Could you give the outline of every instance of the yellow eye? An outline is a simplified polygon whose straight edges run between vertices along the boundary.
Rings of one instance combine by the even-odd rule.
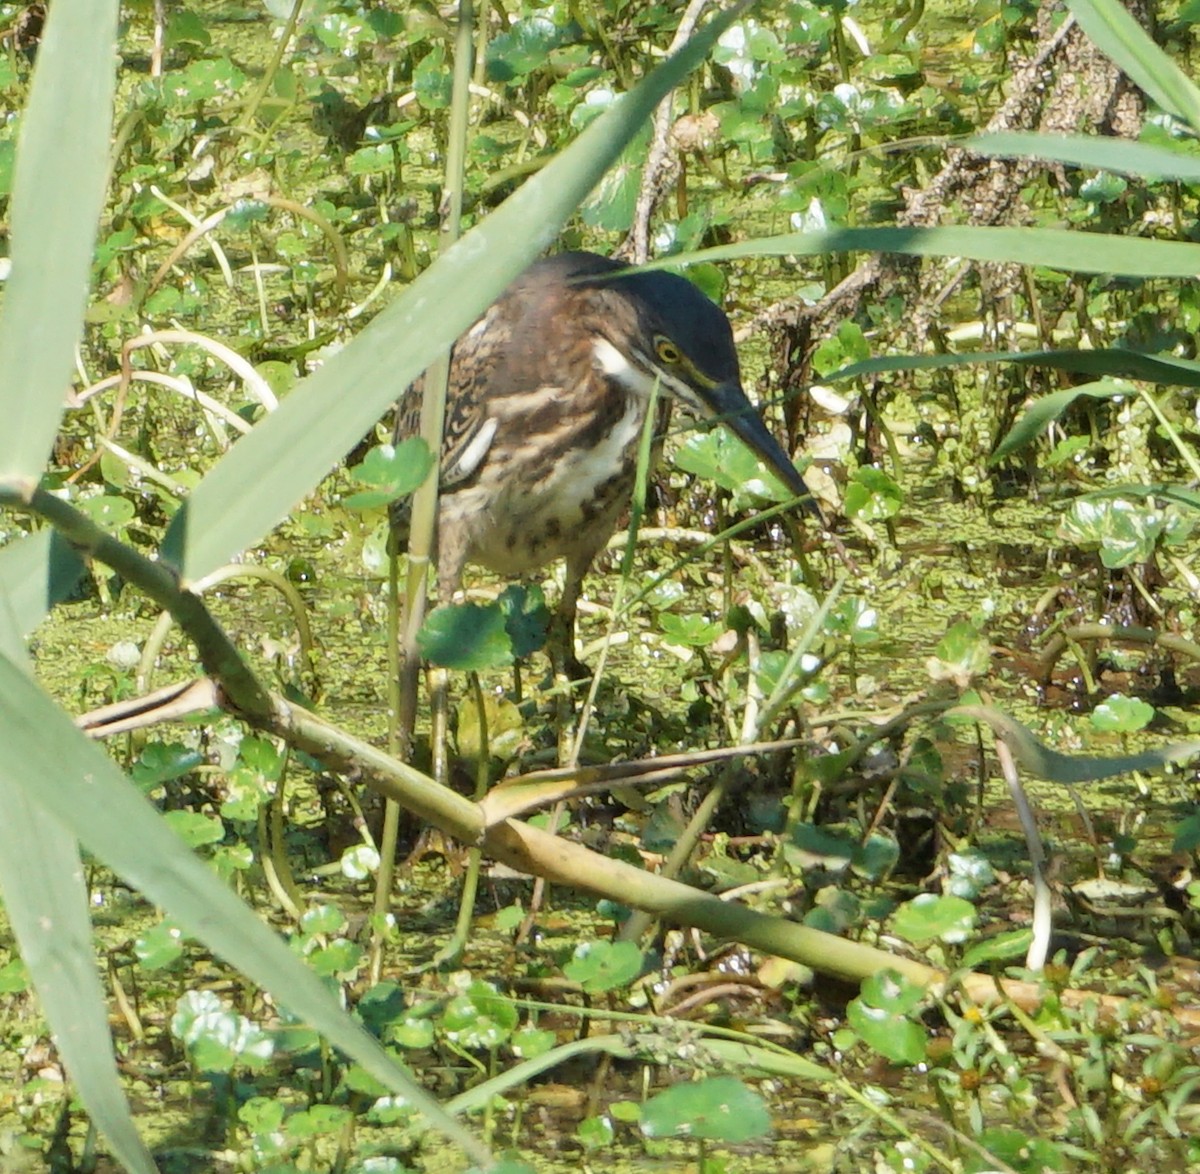
[[[660,336],[656,341],[656,350],[658,357],[665,365],[677,365],[681,359],[681,353],[678,347],[667,338]]]

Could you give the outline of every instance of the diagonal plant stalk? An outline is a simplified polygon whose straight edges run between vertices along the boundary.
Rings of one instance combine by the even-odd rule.
[[[305,5],[303,0],[293,0],[292,8],[279,35],[276,50],[257,86],[247,99],[242,112],[235,126],[238,130],[249,131],[260,105],[274,82],[295,34],[301,13]]]
[[[0,479],[0,505],[34,514],[49,522],[72,546],[101,561],[131,582],[136,582],[152,599],[158,600],[195,643],[204,669],[220,682],[231,707],[251,720],[264,717],[272,704],[270,697],[238,650],[198,596],[182,588],[176,576],[163,564],[149,559],[119,541],[65,501],[46,490],[17,481]]]
[[[617,788],[635,786],[660,786],[704,765],[750,754],[762,754],[795,749],[803,744],[803,740],[793,738],[764,743],[692,751],[646,759],[585,766],[556,767],[509,778],[494,786],[480,802],[489,826],[506,818],[514,818],[561,800],[612,791]]]
[[[270,721],[262,728],[314,757],[329,769],[354,776],[455,838],[480,846],[485,854],[518,870],[639,909],[675,924],[695,927],[721,939],[738,941],[753,949],[801,962],[820,972],[852,983],[891,968],[920,985],[940,992],[951,984],[951,976],[925,964],[725,901],[713,895],[603,855],[510,818],[488,828],[479,806],[309,711],[276,697]],[[1023,770],[1055,781],[1100,779],[1137,769],[1156,769],[1200,752],[1200,742],[1174,744],[1136,754],[1107,758],[1063,755],[1039,744],[1030,732],[1005,714],[986,706],[960,706],[948,709],[942,702],[939,711],[986,723],[1003,738]],[[1022,1008],[1036,1009],[1046,996],[1040,984],[973,973],[954,974],[953,982],[969,1001],[985,1006],[1007,998]],[[1119,1014],[1127,1001],[1119,997],[1069,989],[1056,993],[1066,1006],[1081,1007],[1092,1002]],[[1200,1010],[1177,1009],[1179,1020],[1200,1030]]]
[[[841,973],[855,973],[865,965],[871,972],[886,961],[906,966],[877,951],[736,907],[680,884],[650,875],[509,819],[487,829],[482,808],[410,767],[264,690],[200,599],[180,587],[176,579],[160,565],[121,545],[67,503],[39,490],[24,505],[52,522],[78,546],[106,562],[168,610],[197,644],[203,663],[216,679],[223,702],[257,728],[282,736],[291,746],[307,751],[333,769],[360,777],[389,798],[463,842],[482,845],[485,852],[519,869],[573,886],[583,886],[630,905],[763,948],[793,956],[793,950],[824,959]],[[912,975],[917,981],[932,982],[935,971],[913,963]],[[0,504],[14,504],[0,485]]]
[[[417,639],[425,614],[430,568],[435,555],[441,455],[451,354],[444,352],[426,372],[419,433],[434,457],[430,471],[413,498],[403,608],[403,623],[398,626],[398,664],[388,666],[397,672],[396,702],[388,740],[394,754],[407,757],[412,753],[418,698],[420,657]],[[445,252],[460,236],[469,116],[474,24],[472,0],[459,0],[445,183],[441,202],[442,224],[439,246]],[[382,968],[382,931],[393,884],[401,807],[389,799],[385,805],[374,905],[376,928],[372,939],[370,973],[377,982]],[[434,717],[431,738],[435,778],[446,780],[446,674],[436,671],[432,702]],[[400,553],[393,550],[390,582],[396,583],[395,561]],[[397,607],[397,592],[393,587],[390,606]]]
[[[412,378],[424,364],[411,359],[409,369],[379,342],[408,329],[427,350],[433,345],[427,306],[453,309],[438,338],[453,337],[476,311],[455,289],[466,258],[476,267],[479,246],[498,251],[495,269],[471,293],[481,308],[489,299],[487,281],[499,288],[515,258],[529,259],[608,164],[664,88],[703,57],[721,30],[737,16],[737,8],[723,15],[614,110],[595,122],[567,151],[477,230],[476,250],[441,259],[410,298],[318,372],[234,449],[191,496],[171,524],[160,562],[133,569],[133,578],[166,605],[193,637],[200,632],[207,666],[221,683],[223,703],[244,714],[256,714],[272,702],[179,581],[203,576],[268,528],[330,466],[382,411],[374,405],[390,385]],[[89,172],[87,151],[63,154],[56,133],[45,135],[46,154],[20,152],[14,190],[14,277],[7,289],[0,350],[9,355],[0,398],[14,410],[0,455],[0,468],[9,473],[0,490],[0,503],[28,509],[61,409],[61,371],[69,369],[78,332],[96,215],[76,194],[100,200],[83,176],[102,175],[106,162],[103,146]],[[18,558],[4,558],[6,592],[19,609],[23,631],[63,592],[67,570],[59,545],[34,538],[17,544]],[[190,859],[173,840],[130,842],[128,834],[108,841],[102,857],[126,876],[139,877],[167,908],[182,899],[177,874]],[[100,19],[115,20],[115,4],[64,0],[55,5],[55,28],[75,19],[85,35],[77,53],[55,56],[50,38],[39,58],[39,78],[51,62],[84,76],[80,63],[101,61],[111,90],[111,36]],[[270,951],[243,953],[232,928],[245,920],[234,917],[229,925],[200,919],[197,933],[268,987],[289,970]],[[97,828],[80,817],[98,799],[109,805],[125,795],[120,774],[89,767],[96,785],[74,808],[61,808],[68,825],[89,844],[96,844]],[[124,566],[131,552],[48,503],[45,516],[59,521],[71,544]],[[75,114],[77,87],[40,88],[66,108],[51,115],[47,126],[71,125],[84,144],[94,116],[107,106],[88,93],[87,118]],[[69,177],[42,180],[41,188],[72,196],[69,216],[59,203],[27,195],[39,189],[40,163],[69,166]],[[348,384],[361,394],[347,401],[348,411],[329,417],[327,391]],[[34,697],[24,679],[12,685],[0,722]],[[53,792],[78,785],[64,741]],[[342,1021],[313,1015],[314,1022],[331,1040],[339,1037]],[[10,353],[33,336],[40,340],[30,364]],[[54,239],[53,264],[39,263],[34,242]],[[23,779],[48,777],[54,770],[27,764]],[[32,572],[18,585],[11,574],[24,565]],[[63,235],[59,219],[86,230]],[[24,123],[26,140],[39,120],[30,116]],[[289,461],[276,460],[277,444],[289,452]],[[104,1022],[104,1005],[95,1003],[96,1021]],[[101,1121],[110,1136],[121,1126]],[[414,772],[411,787],[428,782]]]
[[[927,965],[741,906],[598,853],[511,818],[489,826],[482,807],[324,719],[277,696],[270,696],[268,705],[248,719],[256,728],[283,738],[289,745],[308,753],[330,769],[357,778],[447,834],[520,871],[598,895],[677,924],[693,926],[722,939],[736,940],[756,950],[789,958],[846,981],[859,981],[884,969],[895,969],[917,984],[941,990],[950,976]],[[941,702],[938,711],[987,724],[1009,748],[1015,761],[1027,772],[1059,782],[1088,781],[1134,770],[1149,770],[1200,753],[1200,742],[1179,743],[1118,757],[1065,755],[1043,746],[1023,726],[990,706],[959,706],[949,709]],[[175,596],[188,595],[159,566],[133,552],[126,552],[122,573],[169,611],[184,610],[190,623],[194,612],[176,607]],[[968,998],[979,1003],[994,1002],[998,994],[1027,1007],[1036,1006],[1043,994],[1037,985],[968,974],[954,977]],[[78,540],[91,539],[90,553],[112,550],[111,540],[81,516],[73,532]],[[62,815],[86,844],[95,829],[65,794]],[[1098,997],[1090,992],[1063,992],[1063,1000],[1077,1006]],[[46,494],[33,503],[57,511],[77,512]],[[217,623],[207,616],[198,633],[208,642]],[[1200,1026],[1200,1014],[1180,1013],[1180,1019]],[[1119,1009],[1122,1000],[1100,998],[1101,1004]],[[218,695],[230,702],[232,690],[218,688]]]
[[[208,928],[222,943],[216,950],[272,990],[282,1002],[311,1017],[382,1081],[408,1097],[421,1113],[479,1161],[490,1161],[489,1153],[371,1039],[349,1023],[315,975],[191,854],[185,851],[149,805],[106,759],[89,760],[90,751],[79,755],[90,763],[82,778],[66,773],[47,796],[45,818],[54,817],[102,860],[143,888],[149,897],[175,912],[171,894],[185,900],[185,913],[174,915],[196,935],[205,935],[206,918],[228,922],[229,934]],[[104,561],[165,608],[196,644],[203,666],[218,681],[218,700],[253,726],[269,730],[283,725],[288,703],[268,693],[199,597],[181,587],[172,572],[112,538],[82,513],[45,490],[15,488],[10,481],[0,483],[0,504],[23,509],[47,520],[78,549]],[[48,777],[54,755],[68,752],[50,718],[66,719],[51,701],[21,678],[10,657],[0,655],[0,673],[8,703],[2,715],[16,762],[26,762],[37,777]],[[122,781],[127,790],[106,791],[106,820],[92,814],[91,789],[108,773]],[[7,808],[29,799],[14,785],[12,764],[0,771],[0,787],[8,796]],[[442,790],[414,771],[409,785]],[[105,1130],[120,1145],[120,1123],[109,1122]],[[443,816],[437,793],[429,797],[433,814]],[[69,785],[79,782],[85,793],[72,799]],[[11,911],[17,921],[25,914],[24,902]],[[202,888],[208,892],[203,906],[193,898]],[[130,1169],[152,1170],[133,1158]],[[34,762],[30,752],[36,750],[46,761]],[[77,965],[76,950],[63,955]]]

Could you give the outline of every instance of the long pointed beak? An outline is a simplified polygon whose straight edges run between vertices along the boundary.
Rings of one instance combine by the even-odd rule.
[[[799,504],[823,523],[825,519],[818,505],[798,472],[738,383],[728,382],[716,386],[705,394],[706,406],[713,416],[727,427],[752,450],[788,489],[800,499]]]

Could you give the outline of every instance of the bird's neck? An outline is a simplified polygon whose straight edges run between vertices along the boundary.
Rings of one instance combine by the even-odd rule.
[[[648,402],[655,388],[657,377],[643,370],[634,364],[615,346],[606,338],[598,335],[593,342],[593,353],[596,365],[606,378],[630,394],[638,396]]]

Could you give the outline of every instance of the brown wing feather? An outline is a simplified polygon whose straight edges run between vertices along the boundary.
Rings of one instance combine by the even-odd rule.
[[[509,329],[497,330],[498,320],[503,316],[503,298],[453,346],[441,456],[439,492],[445,493],[468,478],[486,454],[479,453],[465,466],[462,459],[488,422],[486,399],[489,374],[499,360],[510,333]],[[407,387],[398,404],[394,434],[395,444],[419,434],[425,379],[424,374]],[[396,537],[406,542],[411,508],[411,498],[404,498],[392,507],[391,524]]]

